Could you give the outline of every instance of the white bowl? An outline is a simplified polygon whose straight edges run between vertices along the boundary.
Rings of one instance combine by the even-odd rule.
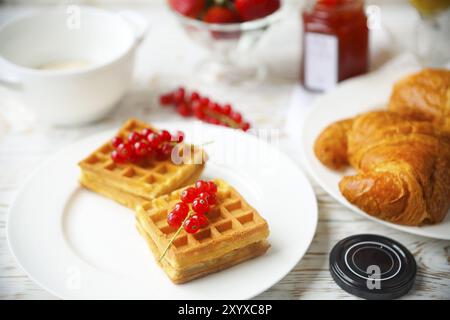
[[[146,23],[142,18],[129,12],[115,13],[89,7],[69,6],[66,10],[60,9],[47,10],[20,17],[0,27],[0,83],[14,90],[25,105],[31,108],[42,122],[55,125],[74,125],[96,120],[107,114],[121,98],[127,89],[131,81],[136,48],[146,31]]]

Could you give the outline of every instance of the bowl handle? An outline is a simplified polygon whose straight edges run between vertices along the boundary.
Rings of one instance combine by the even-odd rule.
[[[144,38],[149,28],[149,25],[147,21],[142,15],[135,12],[136,11],[128,10],[123,10],[117,13],[131,26],[134,31],[135,35],[135,44],[136,46],[140,44]]]

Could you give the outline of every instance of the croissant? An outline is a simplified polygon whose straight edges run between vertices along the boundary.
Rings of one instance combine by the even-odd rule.
[[[369,214],[390,222],[412,226],[438,223],[443,220],[450,207],[450,140],[437,129],[431,122],[414,120],[397,113],[386,111],[379,111],[368,113],[355,117],[352,122],[352,126],[347,135],[348,161],[358,172],[355,176],[345,176],[339,183],[340,191],[346,199]]]
[[[352,126],[353,119],[345,119],[331,124],[320,134],[316,140],[314,147],[314,151],[316,156],[323,164],[332,169],[338,170],[348,166],[347,147],[347,135]]]
[[[412,116],[416,118],[431,121],[442,130],[450,133],[450,70],[440,69],[425,69],[412,75],[407,76],[399,81],[394,85],[388,105],[389,110]]]

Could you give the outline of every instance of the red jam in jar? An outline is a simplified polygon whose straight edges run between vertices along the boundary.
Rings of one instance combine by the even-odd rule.
[[[315,91],[325,91],[335,86],[337,82],[341,81],[354,76],[366,73],[368,69],[369,32],[367,25],[367,18],[364,11],[364,0],[318,0],[308,2],[302,13],[303,23],[303,38],[301,72],[301,81],[307,89]]]

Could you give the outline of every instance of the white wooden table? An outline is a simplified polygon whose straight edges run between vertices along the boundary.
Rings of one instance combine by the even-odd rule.
[[[136,79],[133,87],[121,103],[118,109],[101,122],[80,128],[59,129],[42,127],[35,123],[18,131],[13,128],[0,130],[0,218],[0,299],[52,299],[56,298],[30,280],[18,266],[8,248],[6,236],[6,216],[16,191],[36,166],[59,149],[93,133],[116,127],[131,115],[150,121],[179,119],[175,113],[160,108],[156,101],[157,94],[167,88],[182,84],[210,94],[219,100],[232,102],[258,127],[267,127],[283,129],[292,88],[296,81],[296,71],[298,67],[298,44],[300,37],[297,16],[273,29],[263,42],[258,56],[268,62],[272,72],[267,83],[257,88],[225,88],[198,83],[189,67],[203,53],[193,46],[166,12],[161,10],[161,4],[133,7],[149,18],[151,30],[139,52],[136,69]],[[350,299],[355,298],[344,292],[333,282],[328,269],[328,256],[333,244],[349,235],[368,232],[388,236],[404,244],[415,256],[418,266],[416,283],[405,299],[450,299],[450,242],[429,239],[400,232],[386,227],[353,213],[336,202],[312,181],[319,202],[319,222],[316,235],[306,255],[288,275],[268,290],[256,298],[261,299]],[[0,7],[0,23],[18,13],[30,7],[6,7]],[[296,146],[291,143],[283,130],[281,147],[299,163],[295,153]],[[7,93],[0,89],[0,112],[2,107],[1,102]],[[269,51],[268,47],[278,49]]]

